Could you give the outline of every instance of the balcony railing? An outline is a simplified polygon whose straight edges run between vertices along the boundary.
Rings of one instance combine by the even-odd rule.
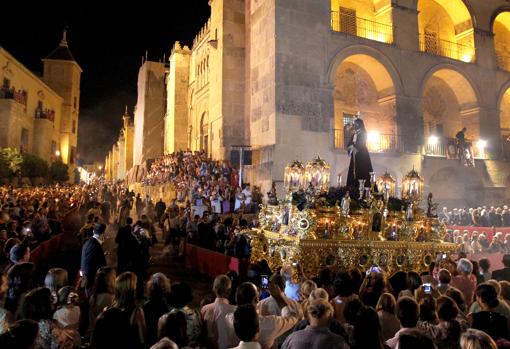
[[[26,107],[27,105],[27,91],[23,90],[17,90],[13,87],[9,88],[3,85],[0,89],[0,98],[5,99],[12,99]]]
[[[440,56],[446,57],[465,62],[474,62],[475,58],[475,51],[473,47],[445,40],[440,38],[434,34],[426,33],[420,35],[420,51]]]
[[[35,111],[35,115],[34,115],[36,119],[46,119],[52,121],[50,122],[54,122],[55,116],[55,112],[54,110],[46,109],[42,110],[44,109],[37,108]]]
[[[393,26],[390,24],[382,23],[354,16],[336,11],[331,11],[331,29],[334,31],[341,32],[364,38],[385,43],[392,44],[393,42]]]
[[[367,147],[370,153],[377,153],[400,152],[401,150],[401,143],[398,136],[394,134],[381,134],[368,132],[367,137]],[[334,129],[334,144],[336,149],[347,149],[349,141],[344,135],[344,130],[340,129]]]
[[[496,50],[495,52],[496,56],[496,60],[498,68],[508,71],[510,71],[510,55],[505,52],[501,50]]]
[[[433,157],[444,157],[450,159],[458,159],[458,149],[457,142],[455,138],[438,138],[433,142],[429,142],[423,146],[423,155]],[[479,159],[487,159],[488,155],[483,147],[480,146],[474,142],[467,140],[465,141],[472,146],[471,148],[474,158]]]

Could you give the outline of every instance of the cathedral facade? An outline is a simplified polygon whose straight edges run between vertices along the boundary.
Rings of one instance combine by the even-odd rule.
[[[210,0],[211,17],[190,48],[174,44],[167,81],[167,109],[165,117],[164,151],[169,152],[182,149],[205,150],[212,158],[229,160],[232,149],[240,145],[252,147],[252,164],[245,166],[246,181],[269,188],[272,182],[282,183],[284,166],[293,160],[307,161],[319,155],[332,164],[332,178],[346,173],[349,162],[346,152],[347,139],[346,130],[358,112],[365,121],[374,169],[379,174],[387,171],[399,180],[413,167],[425,176],[426,187],[440,202],[460,204],[503,201],[508,198],[510,142],[510,5],[501,0]],[[466,167],[453,157],[455,136],[464,126],[475,157],[475,167]]]

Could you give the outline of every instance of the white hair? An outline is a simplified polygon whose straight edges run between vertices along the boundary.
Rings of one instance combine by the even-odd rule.
[[[466,274],[468,274],[472,273],[473,269],[473,267],[472,262],[465,258],[461,258],[458,262],[457,265],[457,269],[462,272]]]

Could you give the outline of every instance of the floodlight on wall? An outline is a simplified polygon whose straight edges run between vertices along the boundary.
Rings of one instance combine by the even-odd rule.
[[[427,141],[428,145],[433,146],[437,145],[439,142],[439,138],[437,136],[433,135],[429,136]]]
[[[378,151],[380,150],[381,140],[381,135],[376,131],[369,131],[367,134],[367,138],[368,148],[373,151]]]
[[[62,153],[58,150],[56,150],[55,154],[58,158],[61,154]]]

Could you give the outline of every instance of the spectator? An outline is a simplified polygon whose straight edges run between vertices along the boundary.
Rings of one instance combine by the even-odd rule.
[[[1,335],[8,331],[10,326],[13,322],[13,316],[11,312],[3,308],[3,301],[5,297],[8,287],[7,277],[0,273],[0,335]]]
[[[83,272],[86,283],[86,288],[89,295],[92,289],[96,273],[98,269],[106,265],[105,255],[101,246],[103,242],[103,234],[106,228],[105,224],[98,223],[94,226],[93,237],[85,242],[82,249],[81,262],[81,271]]]
[[[42,348],[64,348],[71,347],[75,345],[79,345],[80,338],[76,330],[64,329],[57,321],[52,319],[52,309],[51,292],[48,288],[34,288],[27,294],[21,310],[21,319],[25,319],[37,321],[39,326],[39,335],[36,340],[36,346]]]
[[[282,316],[263,316],[259,314],[259,326],[260,330],[259,341],[262,349],[268,349],[272,347],[276,339],[289,330],[295,325],[302,315],[300,314],[293,313],[289,307],[284,307],[282,310]],[[236,299],[238,306],[241,306],[247,304],[257,305],[259,295],[256,287],[251,283],[243,283],[237,288],[236,295]],[[226,317],[227,327],[227,335],[229,339],[229,348],[239,344],[239,340],[235,334],[233,326],[233,315],[229,313]]]
[[[45,278],[44,283],[45,287],[49,289],[52,294],[53,304],[56,304],[58,299],[57,292],[63,287],[68,285],[68,273],[66,269],[60,268],[51,268],[48,272]]]
[[[376,310],[378,314],[382,329],[382,334],[384,341],[386,341],[391,338],[393,338],[400,328],[400,323],[395,314],[395,310],[396,302],[394,296],[390,293],[384,293],[380,298],[376,307]]]
[[[482,311],[469,314],[469,318],[472,328],[481,330],[490,335],[493,339],[497,340],[501,338],[510,339],[510,319],[496,312],[495,309],[500,303],[496,290],[492,285],[486,283],[478,286],[476,292],[476,300],[480,305]]]
[[[57,294],[58,298],[58,308],[53,315],[53,319],[57,320],[64,328],[79,330],[80,325],[81,311],[78,305],[79,297],[75,290],[69,286],[65,286],[60,289]]]
[[[459,273],[459,275],[454,276],[451,283],[452,286],[458,289],[463,293],[465,301],[469,305],[473,302],[475,287],[476,289],[476,276],[472,275],[473,267],[472,263],[466,258],[461,258],[457,264],[457,270]]]
[[[307,316],[306,310],[309,303],[309,299],[308,299],[311,293],[316,289],[317,289],[317,284],[312,280],[305,280],[301,286],[300,293],[300,297],[303,301],[301,305],[305,319]]]
[[[427,335],[421,331],[416,329],[409,329],[401,334],[398,349],[435,349],[437,348],[431,338]]]
[[[239,345],[232,349],[260,349],[261,347],[257,340],[260,332],[258,315],[256,309],[251,305],[247,304],[238,307],[234,313],[234,326],[235,332],[240,341]]]
[[[510,307],[510,282],[506,281],[500,281],[499,283],[501,291],[500,294],[501,299]]]
[[[12,314],[16,320],[19,316],[19,312],[20,310],[19,305],[24,303],[25,296],[33,288],[33,281],[34,265],[31,263],[21,263],[13,266],[10,270],[7,276],[8,286],[4,308]]]
[[[487,281],[492,278],[490,270],[490,261],[486,258],[481,258],[478,263],[481,270],[480,269],[480,274],[483,278],[483,282]]]
[[[181,312],[185,314],[186,321],[187,323],[186,330],[188,341],[188,345],[192,347],[199,346],[204,342],[204,333],[202,329],[202,318],[200,312],[196,309],[190,307],[193,297],[191,288],[185,283],[174,283],[171,287],[170,298],[169,296],[170,310],[168,313],[161,316],[158,322],[159,333],[161,333],[162,329],[167,317],[171,314],[177,312]]]
[[[168,301],[171,286],[170,281],[163,273],[156,273],[152,275],[147,283],[147,291],[148,299],[143,306],[144,313],[147,332],[147,345],[153,345],[158,339],[158,322],[159,318],[170,310],[170,307]]]
[[[326,348],[348,348],[348,346],[342,337],[331,332],[328,327],[333,315],[334,310],[330,304],[325,300],[320,299],[312,301],[308,307],[308,310],[310,325],[303,330],[292,333],[285,341],[282,346],[282,349],[303,349]]]
[[[396,333],[394,337],[386,341],[386,345],[393,349],[397,348],[399,342],[399,338],[402,333],[410,329],[416,328],[419,318],[419,310],[418,305],[414,299],[410,297],[403,297],[398,300],[397,305],[397,317],[399,320],[401,325],[401,329]]]
[[[436,288],[439,292],[442,295],[446,294],[447,291],[451,288],[450,284],[451,280],[451,273],[446,269],[440,269],[438,273],[438,280],[439,282]]]
[[[336,297],[331,300],[331,303],[334,309],[334,318],[343,324],[345,323],[344,312],[345,304],[350,301],[354,299],[358,299],[357,295],[353,293],[352,287],[351,280],[348,274],[344,274],[342,278],[336,279],[334,282],[334,286]]]
[[[495,342],[489,335],[482,331],[475,329],[469,329],[461,336],[460,345],[462,349],[496,349],[498,348]]]
[[[32,320],[20,320],[13,324],[8,332],[1,334],[0,339],[0,347],[4,348],[17,349],[32,349],[36,347],[36,341],[39,336],[39,326],[37,322]]]
[[[421,278],[419,274],[415,272],[408,272],[407,275],[407,288],[399,293],[398,298],[400,298],[404,296],[411,297],[416,297],[416,290],[420,287],[422,283]]]
[[[293,310],[297,313],[297,308],[299,308],[298,303],[286,296],[284,292],[285,288],[285,283],[284,279],[281,275],[275,274],[269,279],[269,291],[271,296],[259,302],[257,306],[257,309],[260,315],[266,316],[269,315],[273,315],[280,316],[282,313],[282,309],[287,306],[294,308]]]
[[[502,260],[504,267],[503,269],[495,270],[492,273],[492,278],[498,281],[504,281],[502,280],[509,281],[510,283],[510,254],[505,254]]]
[[[226,348],[229,344],[228,342],[225,318],[227,313],[233,313],[235,309],[235,306],[229,304],[228,300],[231,293],[232,283],[229,277],[225,275],[220,275],[215,278],[213,285],[213,291],[216,296],[214,303],[203,306],[201,310],[202,317],[205,323],[207,329],[208,343],[211,348]]]
[[[457,319],[458,313],[458,309],[454,301],[450,298],[442,295],[437,301],[437,312],[439,323],[436,327],[434,333],[434,340],[438,348],[439,349],[456,349],[460,348],[459,343],[461,332],[461,326]]]
[[[353,349],[362,349],[366,348],[381,349],[385,348],[384,340],[380,323],[380,320],[377,313],[372,307],[364,306],[359,311],[356,317],[354,328],[354,345],[350,347]]]
[[[115,286],[116,274],[115,269],[108,267],[101,267],[96,273],[94,285],[89,300],[89,330],[92,331],[94,327],[96,319],[103,310],[112,306],[115,298]]]

